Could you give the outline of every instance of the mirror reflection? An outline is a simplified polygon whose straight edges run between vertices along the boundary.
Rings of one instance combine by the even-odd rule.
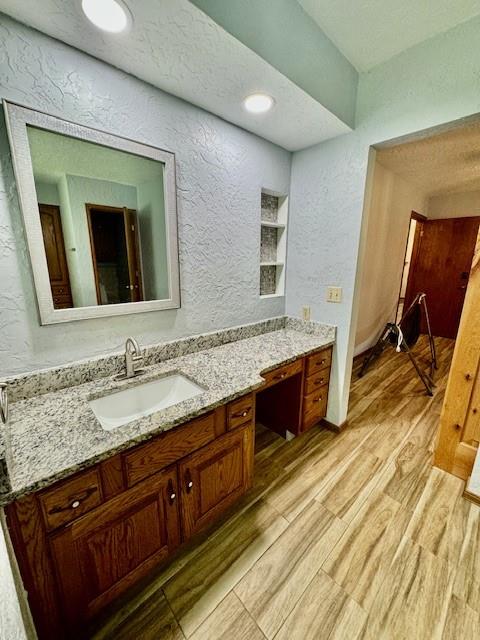
[[[37,199],[54,308],[61,309],[165,299],[169,297],[168,257],[165,217],[164,171],[165,165],[161,162],[28,125],[27,130],[34,176]]]

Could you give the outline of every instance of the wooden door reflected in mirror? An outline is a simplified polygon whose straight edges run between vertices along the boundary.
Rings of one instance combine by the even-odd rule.
[[[137,212],[132,209],[90,204],[86,204],[97,299],[99,305],[143,301],[143,287],[137,216]]]

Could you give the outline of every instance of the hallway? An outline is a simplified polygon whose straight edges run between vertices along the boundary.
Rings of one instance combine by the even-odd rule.
[[[423,639],[466,640],[479,637],[480,585],[474,578],[480,569],[480,508],[462,498],[463,482],[431,466],[433,446],[454,342],[441,338],[437,342],[439,365],[435,397],[427,398],[406,357],[390,351],[361,379],[353,377],[348,428],[339,435],[317,428],[290,442],[259,426],[257,434],[254,487],[231,517],[182,551],[166,569],[128,601],[119,604],[94,638],[158,640],[268,639],[285,640]],[[421,341],[415,350],[426,355],[426,341]]]

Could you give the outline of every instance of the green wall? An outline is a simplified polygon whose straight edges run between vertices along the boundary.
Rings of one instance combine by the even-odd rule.
[[[277,69],[347,124],[353,127],[358,74],[356,70],[327,37],[313,20],[295,0],[243,0],[239,1],[217,0],[190,0],[198,7],[211,17],[214,21]]]
[[[358,307],[357,267],[361,269],[364,248],[361,233],[367,222],[363,213],[371,145],[464,118],[480,112],[480,18],[476,18],[406,51],[387,62],[360,76],[357,105],[356,128],[353,132],[293,154],[287,274],[287,314],[298,315],[305,304],[311,305],[313,318],[337,325],[338,333],[331,383],[328,419],[337,424],[346,418]],[[343,287],[343,301],[340,305],[325,302],[325,288],[329,283]]]

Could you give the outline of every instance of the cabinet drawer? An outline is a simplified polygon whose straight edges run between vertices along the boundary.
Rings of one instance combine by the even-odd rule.
[[[124,454],[124,460],[127,483],[128,488],[149,476],[150,476],[210,442],[215,438],[215,423],[213,412],[165,433],[147,444],[139,446],[132,451]]]
[[[102,503],[101,481],[99,476],[98,469],[93,469],[80,474],[38,495],[47,528],[49,531],[69,523]]]
[[[227,429],[230,430],[252,421],[254,414],[254,399],[252,393],[229,404],[227,410]]]
[[[306,368],[306,373],[307,377],[315,374],[323,369],[330,367],[331,363],[332,352],[331,348],[327,349],[307,357]]]
[[[326,415],[328,396],[328,386],[324,386],[304,397],[303,404],[302,432],[315,424]]]
[[[271,371],[261,375],[267,383],[261,388],[264,389],[269,386],[277,383],[287,378],[302,372],[303,366],[303,359],[299,359],[291,363],[288,364]]]
[[[319,371],[310,376],[305,378],[304,391],[305,395],[309,395],[313,392],[329,382],[330,374],[330,368],[326,368]]]

